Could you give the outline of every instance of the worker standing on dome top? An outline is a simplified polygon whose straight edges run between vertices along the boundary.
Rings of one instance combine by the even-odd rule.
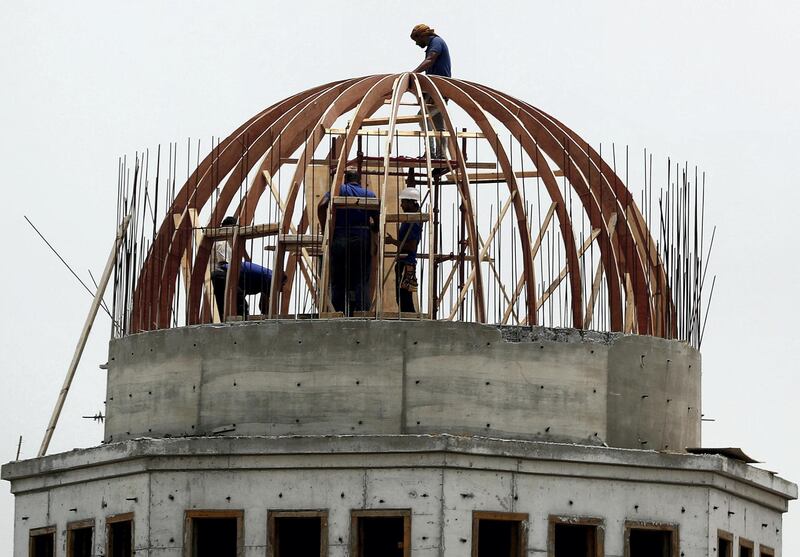
[[[424,24],[418,24],[412,30],[410,37],[421,48],[425,48],[425,59],[412,71],[415,73],[424,71],[428,75],[435,75],[451,78],[451,62],[448,47],[444,40],[435,33],[434,29]],[[432,124],[431,129],[438,131],[444,131],[444,120],[439,108],[434,105],[431,96],[424,92],[423,97]],[[441,138],[430,138],[429,143],[432,160],[444,158]]]
[[[395,266],[396,290],[396,297],[400,312],[415,313],[414,294],[417,290],[418,284],[416,276],[417,252],[418,245],[422,235],[422,224],[418,222],[403,222],[399,227],[397,240],[387,233],[385,240],[387,244],[396,245],[398,254]],[[420,213],[420,191],[413,184],[413,175],[410,171],[407,187],[400,192],[399,197],[403,213]]]
[[[424,71],[428,75],[437,75],[447,77],[451,77],[451,63],[448,46],[443,39],[435,33],[435,30],[424,24],[418,24],[412,30],[410,37],[421,48],[425,48],[425,59],[412,71],[415,73]]]
[[[378,211],[347,207],[336,210],[334,226],[331,237],[331,260],[330,264],[332,301],[335,310],[349,317],[356,311],[367,311],[371,304],[369,288],[372,265],[372,242],[371,232],[378,230]],[[376,198],[376,194],[361,186],[358,170],[347,169],[338,196],[351,197]],[[320,201],[317,210],[321,227],[324,233],[327,217],[327,208],[330,201],[330,193],[326,192]]]

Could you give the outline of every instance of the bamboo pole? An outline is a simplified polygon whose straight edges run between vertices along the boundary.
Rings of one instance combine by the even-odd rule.
[[[129,213],[118,228],[115,240],[92,303],[72,359],[69,366],[65,380],[60,392],[37,456],[42,458],[46,453],[73,379],[99,308],[103,299],[103,295],[107,286],[113,270],[117,252],[126,232],[133,213]]]

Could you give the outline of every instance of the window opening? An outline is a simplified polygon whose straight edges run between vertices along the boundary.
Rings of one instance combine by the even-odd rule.
[[[739,544],[739,557],[754,557],[754,543],[751,541],[740,537]]]
[[[718,557],[733,557],[733,535],[727,532],[719,530],[718,534],[717,553]]]
[[[30,557],[53,557],[55,553],[55,527],[49,527],[32,530],[30,531],[29,548],[29,553]]]
[[[240,557],[242,550],[242,511],[187,511],[186,516],[186,539],[191,550],[190,557]]]
[[[568,517],[550,516],[549,521],[550,525],[549,534],[549,544],[548,557],[604,557],[604,541],[602,525],[602,520],[594,518]]]
[[[92,520],[86,522],[69,524],[67,526],[67,557],[91,557],[94,555],[93,548],[94,526],[93,528],[94,521]]]
[[[112,517],[107,520],[107,553],[108,557],[133,557],[133,521],[131,515],[123,515],[118,517]]]
[[[327,555],[327,514],[323,511],[270,511],[268,528],[270,540],[270,546],[269,557],[319,557]]]
[[[770,547],[762,545],[760,545],[759,548],[760,557],[773,557],[776,555],[775,554],[774,550]]]
[[[352,553],[353,557],[410,557],[410,511],[404,511],[353,511],[352,530],[353,542]]]
[[[516,513],[486,512],[474,512],[473,517],[473,557],[524,557],[526,550],[524,523],[528,520],[528,514]]]
[[[679,553],[678,546],[678,531],[676,525],[653,523],[630,523],[626,524],[626,557],[678,557]]]

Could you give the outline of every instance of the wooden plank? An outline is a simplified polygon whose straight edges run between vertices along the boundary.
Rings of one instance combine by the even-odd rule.
[[[262,224],[243,226],[238,227],[239,231],[238,236],[243,239],[250,239],[275,235],[278,234],[280,226],[278,223],[265,223]],[[207,227],[202,229],[205,236],[215,241],[231,238],[233,239],[235,226],[230,226],[226,227]]]
[[[364,209],[379,210],[381,204],[379,198],[366,197],[344,196],[334,196],[332,199],[332,205],[337,208],[356,209]]]
[[[395,157],[389,160],[388,166],[393,169],[402,168],[426,168],[429,163],[423,158]],[[465,162],[466,168],[481,169],[495,169],[497,165],[493,162]],[[372,169],[385,170],[384,162],[369,159],[365,159],[362,163],[363,168]],[[444,168],[448,167],[448,161],[439,159],[435,159],[430,162],[430,168]]]
[[[469,177],[470,183],[491,183],[506,182],[505,174],[501,172],[493,172],[491,173],[473,173],[468,175]],[[537,178],[541,175],[536,171],[518,171],[514,173],[515,178]],[[441,184],[454,185],[459,182],[453,179],[441,180]],[[552,171],[554,176],[559,177],[564,175],[563,171],[559,170]]]
[[[430,214],[426,213],[401,213],[397,214],[386,214],[386,223],[405,223],[414,222],[425,223],[430,221]]]
[[[102,300],[117,258],[117,252],[124,238],[127,228],[132,217],[132,213],[128,213],[124,218],[117,231],[114,242],[87,316],[64,381],[37,456],[42,458],[46,453],[75,374]]]
[[[320,312],[319,314],[319,318],[322,319],[336,319],[345,317],[343,312],[331,311],[327,311],[329,312]]]
[[[394,124],[419,124],[421,121],[421,115],[394,116]],[[363,120],[361,126],[370,126],[389,125],[391,117],[379,117],[377,118],[370,118]]]
[[[289,246],[289,245],[300,246],[321,246],[323,238],[322,235],[314,234],[280,234],[278,237],[278,241]]]
[[[313,159],[311,160],[303,161],[306,165],[323,165],[331,167],[336,165],[327,159]],[[301,162],[298,158],[285,157],[280,159],[280,164],[297,164]]]
[[[393,136],[404,137],[437,137],[446,138],[450,137],[450,133],[445,131],[432,131],[426,132],[422,131],[400,130],[396,130]],[[360,129],[355,134],[359,136],[388,136],[388,130],[380,129]],[[464,132],[456,132],[457,138],[478,139],[484,139],[485,135],[481,132],[470,131]],[[333,135],[345,135],[348,130],[341,128],[326,129],[326,133]]]

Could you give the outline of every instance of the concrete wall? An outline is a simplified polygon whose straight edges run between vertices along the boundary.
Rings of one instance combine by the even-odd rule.
[[[421,321],[314,320],[310,321],[269,321],[179,328],[135,335],[112,341],[108,366],[106,442],[144,436],[181,436],[217,433],[235,435],[448,433],[603,444],[621,447],[679,450],[700,444],[700,354],[683,343],[651,337],[560,330]]]
[[[412,556],[417,557],[468,556],[472,541],[472,511],[527,512],[528,555],[546,555],[548,539],[547,522],[550,515],[601,518],[605,534],[605,556],[622,557],[624,550],[624,529],[626,520],[665,522],[678,525],[681,554],[690,557],[715,556],[717,528],[722,526],[733,533],[781,551],[781,515],[786,509],[788,498],[797,498],[797,487],[768,473],[718,456],[683,455],[596,447],[441,436],[337,436],[329,437],[160,439],[132,441],[5,465],[2,477],[11,481],[16,502],[15,557],[24,557],[29,529],[56,524],[60,555],[65,555],[66,523],[75,520],[95,518],[95,554],[105,554],[105,516],[134,512],[136,554],[140,557],[182,557],[185,510],[243,509],[245,557],[265,556],[268,510],[324,510],[328,511],[330,557],[348,556],[351,511],[359,509],[412,509]]]

